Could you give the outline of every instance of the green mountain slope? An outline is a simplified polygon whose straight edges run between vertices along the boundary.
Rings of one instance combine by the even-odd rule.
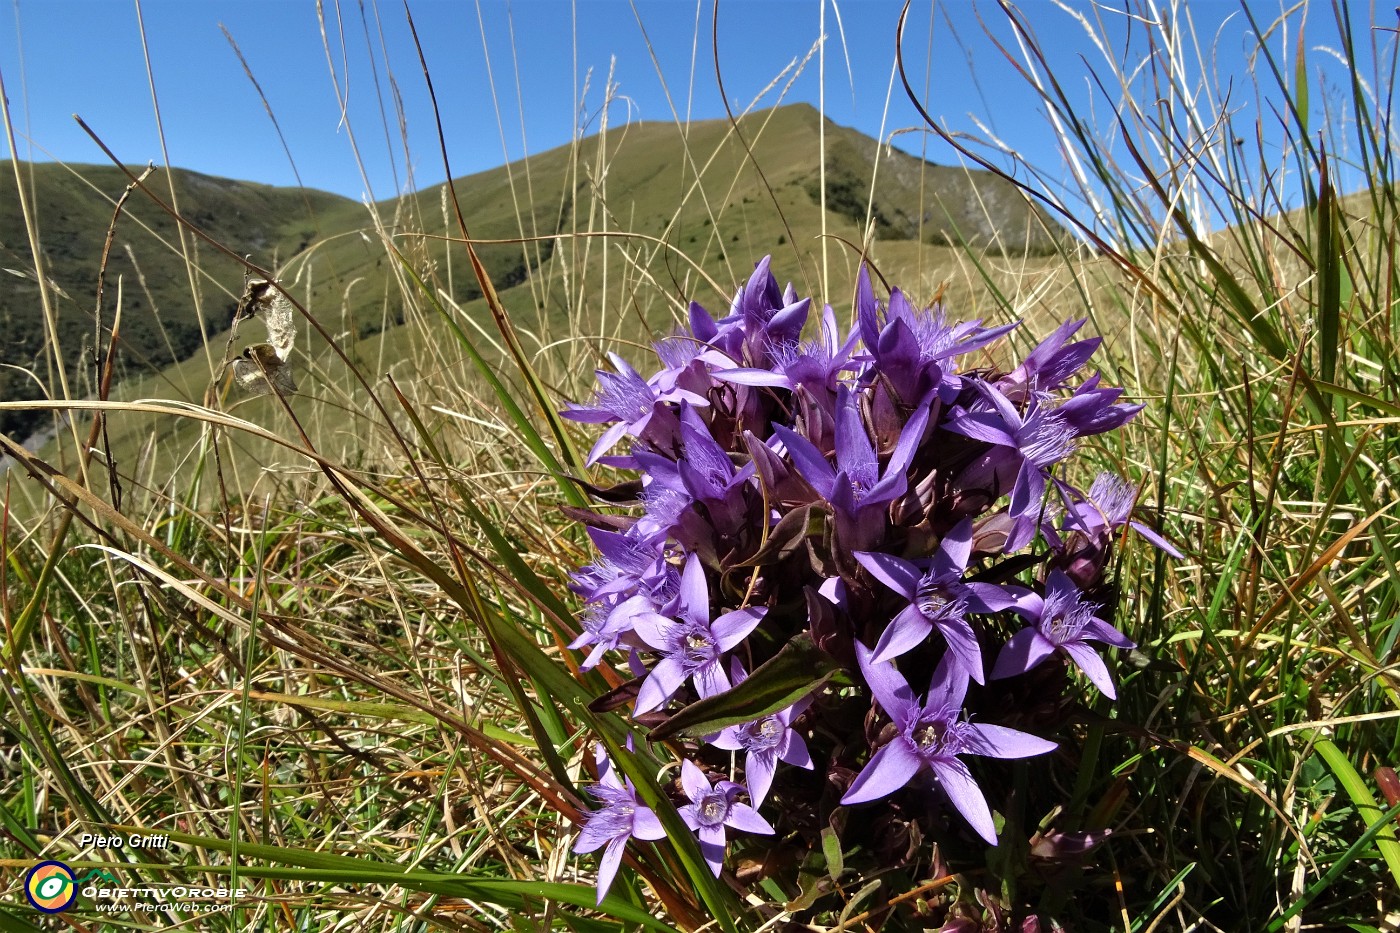
[[[123,300],[122,353],[126,366],[149,370],[198,353],[206,337],[227,328],[240,287],[240,274],[233,262],[213,260],[210,246],[189,242],[191,264],[185,263],[176,222],[138,194],[129,199],[129,210],[119,226],[108,266],[106,323],[110,325],[119,284]],[[40,244],[39,267],[49,282],[57,336],[71,391],[80,395],[91,371],[96,283],[104,239],[127,179],[113,166],[20,165]],[[318,192],[301,192],[177,171],[170,174],[181,209],[192,221],[237,252],[287,258],[305,248],[318,234],[318,215],[345,199]],[[0,287],[0,363],[0,399],[38,398],[59,388],[46,351],[50,340],[12,163],[0,163],[0,266],[7,272]],[[22,433],[42,416],[29,412],[0,412],[0,431]],[[168,183],[164,175],[152,175],[151,188],[168,197]],[[196,269],[193,283],[187,268]]]
[[[869,202],[878,244],[874,257],[901,265],[937,245],[965,239],[992,252],[1037,254],[1052,249],[1060,228],[1045,222],[1008,184],[985,173],[931,165],[827,121],[826,216],[820,211],[820,116],[808,105],[796,105],[750,115],[741,121],[743,143],[727,121],[631,124],[453,183],[469,232],[477,240],[524,240],[479,245],[485,264],[519,326],[544,341],[546,333],[627,333],[665,329],[693,296],[718,309],[760,256],[773,252],[776,269],[809,293],[848,294],[854,259],[837,238],[859,243]],[[407,315],[421,312],[394,256],[399,252],[439,298],[468,307],[480,295],[460,247],[443,239],[459,235],[444,185],[369,206],[330,194],[224,180],[178,170],[171,173],[182,215],[230,249],[278,272],[282,280],[332,335],[350,343],[382,333],[367,350],[381,367],[416,356],[396,327]],[[110,326],[121,282],[123,374],[159,372],[176,360],[190,361],[159,376],[165,389],[197,399],[217,371],[243,272],[238,263],[195,241],[187,264],[176,223],[137,192],[118,228],[103,319]],[[95,285],[101,246],[125,178],[114,167],[20,165],[37,221],[43,272],[51,282],[61,357],[74,397],[91,393]],[[0,334],[0,398],[21,399],[59,393],[12,168],[0,165],[0,268]],[[0,412],[0,430],[22,437],[48,416],[34,411]],[[167,176],[157,172],[147,185],[167,197]],[[319,360],[325,347],[312,339],[305,353]],[[829,267],[822,273],[823,231]]]

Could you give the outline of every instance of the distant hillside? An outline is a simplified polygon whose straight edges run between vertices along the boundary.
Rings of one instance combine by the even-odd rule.
[[[96,280],[102,248],[115,203],[128,181],[117,168],[98,166],[64,166],[44,163],[20,166],[35,211],[44,273],[53,286],[58,336],[68,362],[68,377],[80,383],[91,371]],[[138,194],[129,199],[129,215],[120,223],[108,268],[106,324],[110,326],[119,281],[123,289],[122,345],[126,362],[143,368],[164,366],[198,351],[203,341],[176,223]],[[173,172],[176,193],[186,216],[241,254],[285,259],[306,248],[319,235],[317,216],[346,201],[336,196],[220,179],[185,171]],[[0,362],[29,371],[48,383],[45,327],[38,285],[10,162],[0,164],[0,266],[8,273],[0,279]],[[213,277],[196,281],[209,331],[216,333],[228,327],[242,275],[231,261],[209,259],[212,249],[199,244],[200,269]],[[0,368],[0,399],[38,398],[42,390],[27,372]],[[26,412],[0,412],[0,430],[21,435],[43,416]],[[168,190],[164,175],[153,175],[150,184],[164,195]]]
[[[814,269],[821,224],[819,115],[805,104],[749,115],[741,123],[768,185],[764,185],[726,120],[697,122],[682,130],[670,123],[638,123],[453,182],[473,238],[484,239],[540,238],[536,243],[482,246],[483,259],[512,312],[531,312],[541,324],[576,314],[583,288],[602,288],[601,258],[588,258],[577,240],[555,239],[556,233],[626,231],[659,237],[694,259],[718,283],[738,281],[765,252],[792,278]],[[230,248],[267,267],[285,269],[284,280],[331,331],[359,339],[402,322],[406,309],[382,240],[390,239],[434,289],[462,304],[480,296],[457,247],[421,234],[457,234],[440,185],[370,207],[331,194],[225,180],[176,169],[172,174],[182,214]],[[874,176],[873,218],[879,242],[941,245],[963,242],[996,252],[1038,254],[1051,250],[1061,229],[1044,219],[1008,184],[991,175],[927,163],[827,121],[827,232],[858,241]],[[38,219],[43,269],[55,288],[59,336],[73,394],[89,394],[95,284],[101,246],[125,177],[109,166],[26,164],[20,167]],[[126,371],[150,372],[199,353],[203,337],[176,224],[138,193],[131,198],[112,253],[104,321],[110,327],[119,279],[123,286],[122,359]],[[41,306],[11,167],[0,164],[0,269],[0,383],[0,399],[39,398],[50,379]],[[196,243],[198,305],[217,361],[243,277],[238,264]],[[641,244],[633,252],[632,267],[677,297],[688,287],[673,253]],[[23,437],[46,416],[36,412],[0,412],[0,431]],[[164,196],[167,176],[156,172],[147,184]],[[664,327],[665,319],[638,305],[650,327]],[[572,250],[563,267],[554,252],[562,242]]]

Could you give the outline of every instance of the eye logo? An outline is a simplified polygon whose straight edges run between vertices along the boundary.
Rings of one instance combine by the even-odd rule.
[[[38,910],[45,913],[58,913],[70,908],[77,896],[77,882],[71,869],[64,863],[57,861],[44,861],[31,868],[25,878],[25,893],[31,904]]]

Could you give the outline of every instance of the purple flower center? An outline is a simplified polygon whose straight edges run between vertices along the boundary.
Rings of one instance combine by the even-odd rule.
[[[688,675],[705,666],[716,662],[719,651],[712,634],[706,625],[691,623],[685,626],[678,639],[678,645],[683,667]]]
[[[1133,485],[1111,473],[1102,473],[1094,481],[1089,492],[1089,498],[1111,526],[1121,525],[1131,513],[1137,491]]]
[[[928,754],[935,752],[941,747],[945,733],[944,724],[940,722],[931,722],[918,725],[911,733],[911,739],[921,752]]]
[[[776,717],[768,716],[742,727],[745,747],[752,751],[770,751],[776,748],[782,737],[785,727]]]
[[[634,825],[634,808],[628,805],[615,805],[594,812],[589,819],[590,828],[600,835],[611,838],[631,835]]]
[[[922,759],[931,760],[959,754],[963,749],[964,727],[955,720],[956,712],[941,708],[924,711],[923,716],[908,727],[905,735]]]
[[[1058,645],[1077,641],[1081,639],[1083,630],[1093,616],[1094,607],[1081,601],[1078,597],[1077,592],[1052,589],[1046,596],[1040,623],[1041,630],[1050,641]]]
[[[1016,434],[1018,446],[1024,456],[1038,467],[1043,467],[1065,458],[1075,450],[1074,432],[1061,415],[1036,407]]]
[[[640,378],[630,378],[624,375],[608,373],[599,373],[599,380],[602,385],[598,394],[597,407],[610,412],[621,419],[631,421],[638,420],[651,412],[655,403],[655,396],[650,386]]]
[[[581,620],[584,631],[594,636],[595,641],[603,638],[608,621],[609,613],[608,608],[594,604],[584,613]]]
[[[944,312],[940,309],[930,309],[923,312],[917,312],[905,319],[917,340],[919,348],[920,363],[925,366],[946,356],[954,346],[954,328],[947,326]]]
[[[689,497],[683,493],[659,483],[651,483],[640,495],[646,510],[647,517],[663,528],[668,528],[676,522],[680,514],[689,503]]]
[[[701,474],[713,494],[719,495],[727,488],[733,475],[733,463],[717,443],[688,442],[686,446],[686,451],[691,467]]]
[[[1055,615],[1051,618],[1048,625],[1048,638],[1057,644],[1078,640],[1086,622],[1085,613],[1081,612],[1066,612]]]
[[[716,791],[705,794],[697,803],[696,808],[697,819],[703,826],[711,827],[723,824],[729,814],[730,803],[726,795]]]
[[[931,620],[941,617],[956,600],[947,587],[934,579],[931,575],[927,575],[921,580],[916,593],[916,603],[919,610],[925,617]]]
[[[696,358],[701,351],[701,344],[685,335],[671,335],[655,343],[654,348],[659,360],[667,369],[678,370],[683,368]]]

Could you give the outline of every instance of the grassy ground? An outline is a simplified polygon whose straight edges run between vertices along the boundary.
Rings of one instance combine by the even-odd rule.
[[[1338,174],[1302,124],[1289,128],[1288,167],[1301,209],[1245,172],[1145,102],[1190,100],[1165,41],[1147,62],[1156,97],[1136,96],[1142,77],[1122,79],[1132,130],[1161,144],[1121,163],[1070,128],[1064,142],[1097,170],[1094,195],[1115,207],[1090,231],[1099,243],[1028,258],[907,241],[876,242],[872,255],[886,276],[926,299],[941,291],[958,317],[1030,318],[1020,349],[1065,317],[1086,315],[1107,340],[1098,364],[1148,406],[1134,425],[1090,456],[1143,484],[1154,521],[1188,556],[1178,563],[1136,544],[1121,553],[1119,624],[1143,647],[1122,666],[1119,704],[1087,710],[1071,736],[1078,760],[1037,775],[1061,793],[1069,824],[1114,835],[1081,863],[1032,862],[1033,873],[1010,878],[998,864],[927,885],[885,916],[889,892],[830,865],[799,889],[711,881],[689,870],[685,845],[650,851],[595,912],[589,860],[569,857],[593,740],[619,741],[622,720],[586,708],[611,675],[575,676],[563,646],[574,626],[565,575],[590,558],[586,539],[560,508],[583,500],[567,480],[592,437],[548,418],[563,398],[585,397],[603,347],[640,359],[644,332],[666,326],[690,294],[717,311],[755,258],[772,251],[780,274],[821,295],[816,232],[861,240],[854,221],[822,217],[796,179],[773,178],[776,203],[757,187],[733,143],[683,144],[675,128],[642,127],[677,148],[672,165],[715,165],[689,195],[631,216],[612,216],[606,189],[585,186],[540,272],[496,299],[470,274],[466,246],[399,233],[399,221],[373,216],[367,226],[396,283],[379,304],[406,324],[356,342],[338,319],[335,298],[293,285],[325,332],[301,324],[300,395],[244,401],[205,395],[209,372],[201,359],[102,403],[77,404],[72,431],[97,451],[85,455],[70,438],[8,473],[1,573],[5,625],[0,929],[45,928],[19,894],[24,868],[40,857],[112,870],[125,881],[244,885],[250,897],[188,922],[196,929],[613,929],[639,923],[687,928],[778,928],[790,920],[850,930],[913,924],[911,906],[971,899],[979,889],[1082,930],[1393,928],[1400,905],[1400,849],[1393,832],[1398,796],[1381,770],[1400,759],[1395,651],[1400,628],[1400,440],[1394,136],[1376,107],[1333,121],[1327,152],[1352,151],[1371,187],[1345,199],[1331,187]],[[170,850],[83,850],[79,833],[137,826],[171,834]],[[92,929],[166,927],[175,914],[103,918],[83,903],[63,917]],[[838,249],[824,294],[845,315],[855,258]],[[628,169],[626,145],[571,156],[599,179]],[[435,193],[405,223],[430,235],[457,234]],[[1216,214],[1170,210],[1202,191]],[[778,126],[781,145],[810,145],[795,126]],[[453,307],[466,282],[488,296]],[[1302,90],[1294,77],[1275,91],[1292,101]],[[622,230],[666,241],[595,237]],[[1209,138],[1255,138],[1244,126]]]

